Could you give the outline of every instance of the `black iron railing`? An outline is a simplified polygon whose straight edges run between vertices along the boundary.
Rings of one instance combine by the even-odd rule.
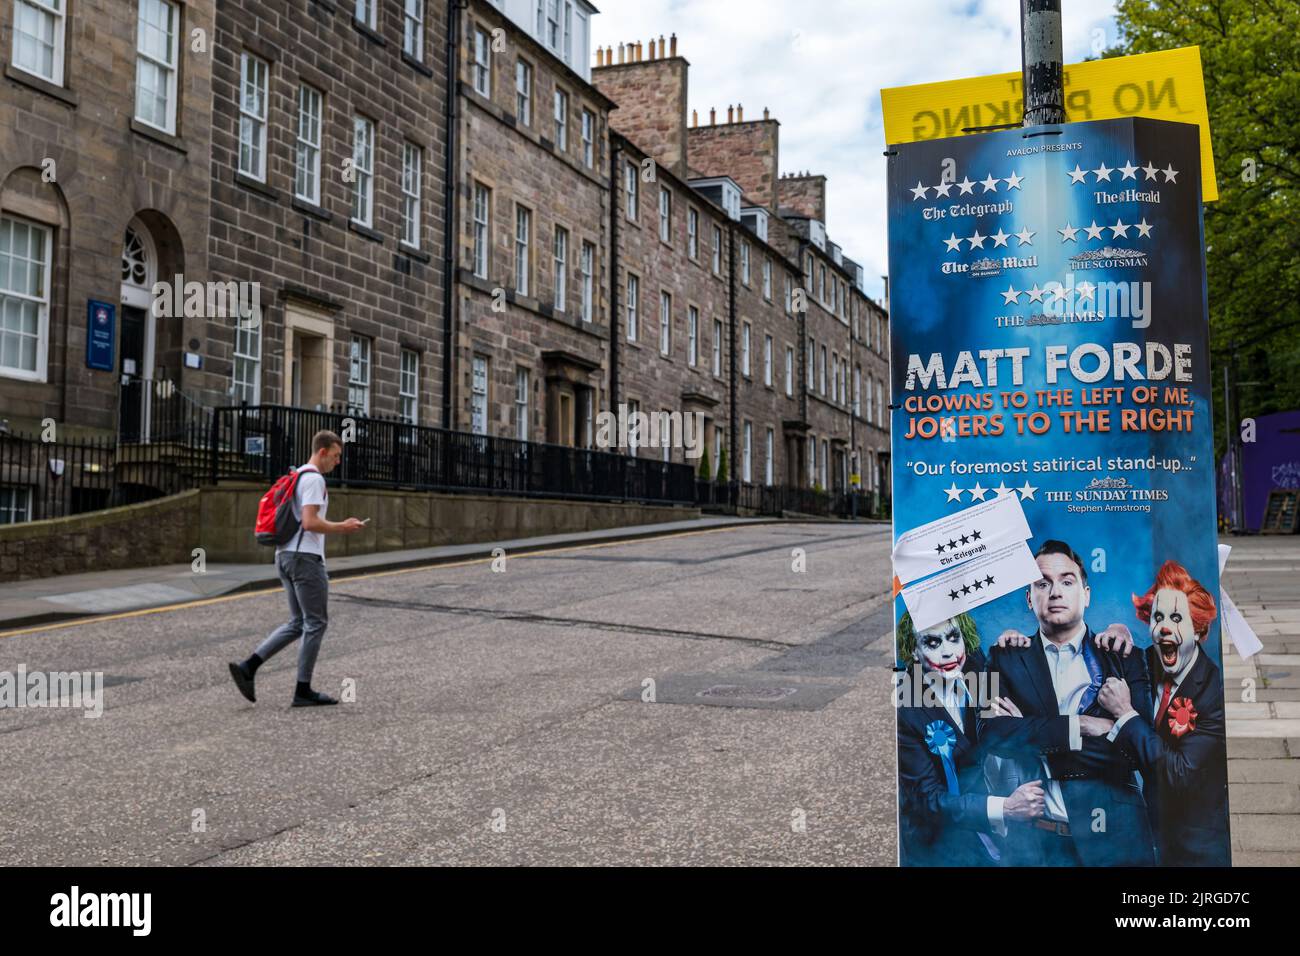
[[[776,515],[791,513],[825,517],[856,518],[885,518],[889,516],[889,500],[875,493],[863,492],[825,492],[812,489],[737,483],[724,483],[696,480],[696,502],[699,506],[751,512],[762,515]]]
[[[0,523],[6,523],[59,518],[144,501],[191,488],[194,483],[166,463],[156,460],[127,460],[120,453],[116,442],[110,438],[89,438],[76,441],[44,441],[40,435],[0,434]]]
[[[212,410],[203,406],[169,381],[149,381],[128,377],[119,383],[119,440],[125,444],[150,444],[171,443],[193,448],[205,447],[210,433]]]
[[[466,492],[523,496],[677,503],[695,503],[695,480],[692,466],[566,446],[528,442],[408,424],[397,420],[353,416],[341,411],[315,411],[279,406],[245,406],[214,409],[209,440],[211,482],[233,478],[256,478],[268,482],[311,457],[311,437],[320,430],[332,430],[344,439],[344,454],[339,468],[328,477],[331,482],[347,486]]]

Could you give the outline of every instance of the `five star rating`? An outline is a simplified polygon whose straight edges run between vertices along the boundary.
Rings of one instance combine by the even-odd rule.
[[[1027,500],[1035,500],[1035,494],[1038,488],[1031,485],[1027,480],[1021,488],[1009,488],[1003,481],[995,488],[985,488],[978,482],[970,489],[960,488],[954,483],[948,488],[943,490],[947,497],[946,502],[956,501],[961,502],[964,494],[969,493],[971,502],[986,500],[986,495],[992,493],[998,498],[1019,493],[1022,501]]]
[[[981,195],[998,192],[1000,182],[1006,184],[1005,191],[1020,189],[1024,178],[1012,171],[1010,176],[1001,179],[994,177],[990,172],[984,180],[977,182],[970,180],[967,175],[961,182],[943,181],[934,186],[926,186],[920,181],[910,189],[913,195],[913,201],[928,199],[931,190],[935,197],[949,197],[954,186],[958,189],[957,196],[966,195]],[[973,189],[978,185],[982,187],[982,193],[976,194]]]
[[[1136,167],[1129,160],[1124,166],[1113,168],[1107,167],[1103,161],[1095,170],[1084,170],[1076,163],[1074,170],[1067,172],[1071,184],[1089,184],[1087,177],[1090,173],[1093,177],[1092,184],[1103,182],[1110,183],[1112,174],[1118,174],[1119,178],[1115,182],[1130,180],[1137,182],[1161,182],[1156,177],[1163,174],[1165,183],[1176,183],[1179,172],[1170,165],[1163,170],[1156,169],[1149,160],[1146,166]],[[1137,175],[1141,171],[1146,178],[1139,181]]]

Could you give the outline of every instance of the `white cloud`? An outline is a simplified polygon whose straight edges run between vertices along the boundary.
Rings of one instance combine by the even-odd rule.
[[[805,169],[828,176],[828,234],[849,256],[864,265],[870,289],[879,296],[887,269],[884,143],[879,93],[881,88],[1019,70],[1020,64],[1018,0],[908,0],[902,4],[892,0],[744,0],[603,0],[593,21],[593,44],[605,46],[677,33],[679,53],[690,62],[688,109],[697,108],[704,123],[712,105],[724,120],[728,104],[743,103],[748,119],[760,117],[765,106],[780,123],[781,172]],[[1096,38],[1108,45],[1115,41],[1114,0],[1066,0],[1062,36],[1067,63],[1093,56]]]

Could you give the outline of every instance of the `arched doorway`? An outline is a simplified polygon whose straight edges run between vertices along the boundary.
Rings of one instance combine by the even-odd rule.
[[[156,321],[151,309],[158,266],[157,250],[149,230],[137,217],[128,224],[123,238],[120,299],[121,317],[119,364],[121,387],[120,422],[120,440],[127,442],[147,442],[151,436],[152,395],[157,343]]]

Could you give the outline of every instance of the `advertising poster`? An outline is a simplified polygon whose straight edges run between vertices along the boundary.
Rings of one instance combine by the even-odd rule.
[[[902,865],[1029,866],[1230,865],[1221,638],[1199,139],[1197,126],[1150,119],[1114,119],[917,142],[891,148],[889,166],[895,606],[900,855]]]

